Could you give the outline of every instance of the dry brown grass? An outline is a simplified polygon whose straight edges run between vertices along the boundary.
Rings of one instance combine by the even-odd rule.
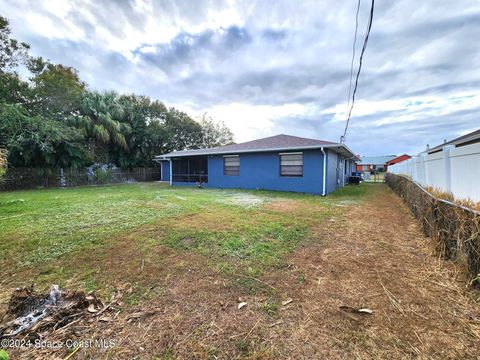
[[[429,186],[425,188],[429,193],[438,198],[446,200],[471,209],[478,210],[480,211],[480,202],[476,202],[470,199],[457,199],[450,193],[446,192],[434,187]]]
[[[282,212],[290,212],[298,210],[301,206],[302,204],[294,200],[290,199],[284,199],[286,200],[281,200],[273,201],[267,205],[266,204],[265,209]]]

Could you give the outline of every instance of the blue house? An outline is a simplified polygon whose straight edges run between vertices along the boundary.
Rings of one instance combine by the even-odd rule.
[[[203,187],[220,188],[259,189],[298,192],[323,195],[330,193],[343,186],[347,183],[347,179],[355,169],[355,163],[358,159],[347,146],[343,144],[286,135],[283,134],[242,143],[212,148],[194,150],[176,151],[154,157],[161,167],[161,181],[167,181],[172,185],[197,185],[201,183]]]

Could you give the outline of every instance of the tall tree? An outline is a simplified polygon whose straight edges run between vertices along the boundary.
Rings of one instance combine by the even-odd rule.
[[[171,107],[166,114],[164,124],[164,143],[165,151],[192,149],[196,149],[202,146],[202,128],[200,124],[192,119],[187,114]]]
[[[0,73],[0,103],[22,104],[26,104],[29,102],[31,95],[31,90],[28,83],[24,81],[15,73]]]
[[[119,99],[123,109],[123,122],[129,125],[129,129],[125,134],[126,140],[128,144],[128,150],[123,149],[118,145],[113,145],[110,149],[111,156],[118,165],[127,167],[142,166],[151,166],[153,156],[156,155],[153,151],[156,141],[156,134],[151,132],[148,124],[158,121],[163,121],[167,110],[163,103],[156,101],[152,102],[150,98],[146,96],[139,96],[133,94],[129,95],[122,95]]]
[[[152,158],[158,154],[171,151],[223,145],[232,141],[232,132],[221,122],[216,122],[206,116],[199,122],[195,121],[185,113],[173,108],[167,109],[163,103],[145,96],[127,95],[120,96],[113,92],[102,93],[89,90],[74,68],[58,64],[53,64],[41,58],[32,58],[28,53],[29,45],[12,39],[8,20],[0,16],[0,142],[8,146],[8,162],[13,166],[66,167],[84,166],[96,162],[112,162],[121,166],[150,166]],[[16,71],[19,64],[24,64],[31,75],[28,81],[22,79]]]
[[[29,91],[28,84],[24,81],[21,80],[16,71],[18,65],[27,61],[28,55],[29,45],[18,41],[18,40],[10,38],[11,32],[8,20],[5,18],[0,16],[0,103],[13,103],[18,104],[27,102]]]
[[[10,38],[11,30],[9,26],[9,21],[4,17],[0,16],[0,73],[8,72],[13,70],[18,64],[26,59],[30,46],[26,43]]]
[[[200,122],[202,129],[202,147],[208,147],[206,148],[221,146],[233,143],[233,134],[231,130],[227,127],[223,121],[216,121],[204,114]]]
[[[55,116],[58,120],[65,120],[77,107],[82,96],[85,91],[86,85],[79,77],[77,70],[71,67],[67,67],[60,64],[52,64],[40,58],[33,58],[28,61],[28,67],[34,76],[31,79],[33,86],[34,94],[31,107],[34,107],[36,112],[45,115]]]
[[[124,135],[130,130],[130,126],[122,121],[124,114],[123,108],[116,93],[112,91],[103,93],[95,92],[84,92],[80,100],[78,115],[73,116],[70,118],[75,125],[84,131],[86,137],[90,139],[89,144],[89,149],[95,161],[108,162],[111,160],[109,156],[108,145],[113,144],[118,145],[127,152],[129,148]]]

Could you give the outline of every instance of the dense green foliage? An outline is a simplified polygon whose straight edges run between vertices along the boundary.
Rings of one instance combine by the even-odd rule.
[[[8,20],[0,16],[0,141],[8,150],[8,165],[16,167],[79,167],[99,163],[110,163],[124,167],[152,166],[152,158],[156,155],[170,151],[222,145],[233,142],[232,132],[223,124],[204,118],[197,122],[185,113],[173,108],[168,108],[162,103],[145,96],[118,94],[114,91],[102,92],[93,91],[81,80],[76,69],[59,64],[53,64],[41,58],[31,57],[28,52],[30,46],[11,38]],[[31,74],[28,80],[23,79],[18,73],[19,65]]]

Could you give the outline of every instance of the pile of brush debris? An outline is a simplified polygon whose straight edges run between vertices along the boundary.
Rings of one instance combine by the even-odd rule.
[[[0,322],[0,339],[27,336],[36,338],[43,337],[46,333],[64,328],[74,322],[77,322],[88,317],[98,317],[110,308],[113,302],[105,306],[93,293],[75,292],[70,292],[61,290],[58,285],[53,285],[48,295],[34,292],[33,286],[29,287],[19,288],[15,290],[9,302],[7,310]]]

